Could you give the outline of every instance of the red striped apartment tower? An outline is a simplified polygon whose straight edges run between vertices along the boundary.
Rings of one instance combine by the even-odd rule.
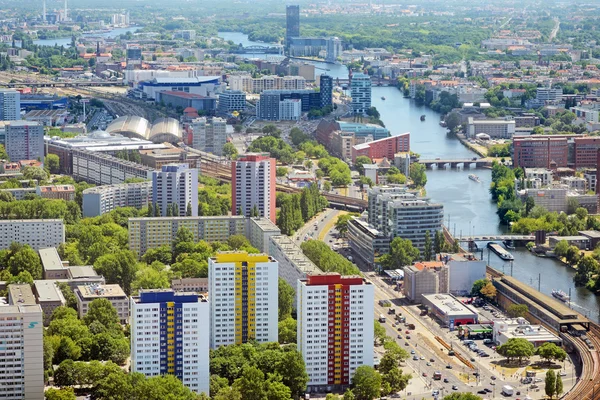
[[[334,388],[342,389],[351,384],[352,377],[357,368],[362,365],[373,366],[374,314],[374,287],[360,276],[342,276],[336,272],[316,275],[307,275],[306,279],[298,280],[297,289],[298,325],[297,323],[298,350],[303,356],[309,378],[308,386],[310,391],[320,391]]]
[[[239,157],[237,160],[232,162],[232,215],[257,216],[264,217],[270,219],[274,224],[276,221],[276,159],[270,158],[268,153],[264,154],[260,153],[249,153]]]

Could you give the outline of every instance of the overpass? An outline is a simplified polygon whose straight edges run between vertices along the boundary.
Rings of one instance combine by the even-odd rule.
[[[422,159],[418,160],[419,164],[425,165],[425,167],[430,169],[435,166],[439,169],[445,169],[447,165],[451,168],[459,168],[460,165],[464,168],[486,168],[491,167],[492,163],[492,159],[486,158],[473,158],[471,159]]]
[[[504,240],[513,241],[527,241],[527,242],[535,240],[535,236],[531,235],[479,235],[475,236],[465,236],[454,238],[460,242],[466,242],[489,241],[506,241]]]
[[[127,86],[124,82],[103,81],[85,81],[65,82],[57,81],[55,82],[21,82],[3,83],[3,85],[10,88],[19,87],[73,87],[96,86]]]

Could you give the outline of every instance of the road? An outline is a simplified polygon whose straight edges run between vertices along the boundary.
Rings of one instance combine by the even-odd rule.
[[[553,41],[557,34],[559,30],[560,26],[560,21],[557,16],[554,18],[555,24],[555,25],[549,36],[549,37],[548,41],[551,42]]]

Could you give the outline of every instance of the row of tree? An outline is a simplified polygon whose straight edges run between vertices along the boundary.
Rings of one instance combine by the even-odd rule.
[[[291,194],[282,194],[278,195],[278,205],[280,209],[277,216],[277,225],[281,230],[283,234],[291,235],[300,228],[315,215],[328,205],[327,201],[320,193],[317,185],[313,184],[304,188],[301,193]]]

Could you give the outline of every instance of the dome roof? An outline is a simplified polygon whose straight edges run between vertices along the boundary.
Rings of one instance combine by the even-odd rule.
[[[98,139],[107,138],[111,137],[111,134],[109,132],[102,130],[96,130],[89,135],[90,138]]]

